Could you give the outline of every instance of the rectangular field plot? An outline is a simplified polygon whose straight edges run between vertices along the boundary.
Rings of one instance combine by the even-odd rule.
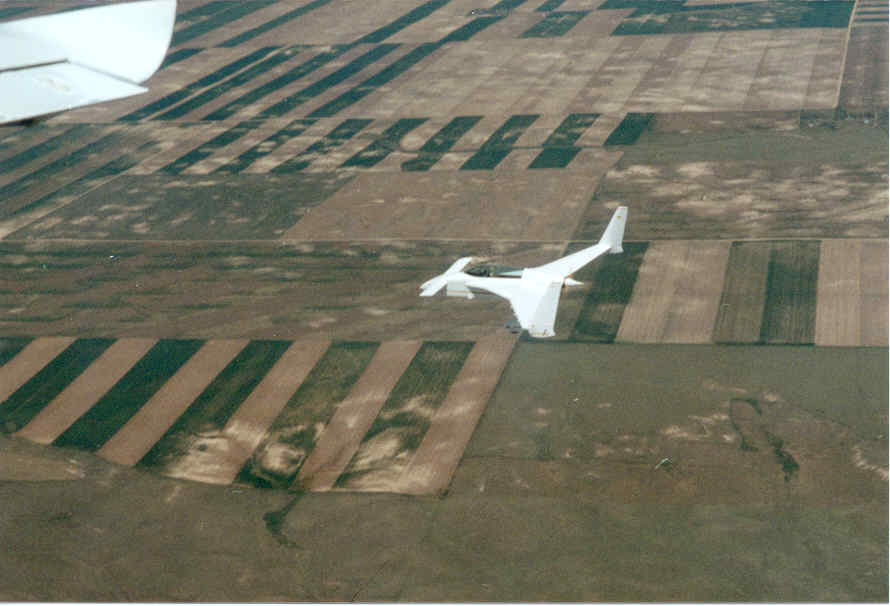
[[[819,241],[772,242],[772,247],[767,282],[766,298],[760,340],[765,343],[812,344],[814,339],[814,327],[816,311],[816,285],[818,273]]]
[[[784,503],[790,495],[819,507],[835,507],[864,497],[886,501],[886,440],[881,428],[886,427],[888,364],[887,349],[871,348],[765,347],[731,347],[708,345],[606,345],[583,343],[548,344],[524,341],[518,345],[476,431],[451,485],[451,493],[484,500],[497,493],[549,500],[563,493],[574,503],[618,503],[635,507],[646,501],[660,508],[683,504]],[[653,468],[669,454],[672,468],[661,476]],[[851,452],[851,447],[867,452],[861,458]],[[777,457],[777,443],[786,453]]]
[[[657,241],[649,244],[643,259],[630,302],[626,308],[615,341],[689,343],[710,343],[723,285],[723,279],[730,248],[728,242],[684,241]]]
[[[628,150],[619,162],[600,179],[595,204],[590,205],[573,239],[586,240],[598,238],[603,219],[602,209],[632,202],[625,238],[632,240],[687,239],[818,238],[884,238],[887,231],[887,160],[868,160],[877,156],[877,148],[871,147],[871,138],[862,146],[863,162],[840,163],[828,152],[830,141],[808,142],[809,148],[786,134],[765,134],[759,139],[745,134],[724,143],[722,138],[686,148],[683,135],[666,134],[654,137],[648,151]],[[752,153],[766,154],[763,160],[749,160]],[[854,154],[858,151],[850,146],[837,154]],[[725,156],[727,161],[713,161],[714,156]]]
[[[553,171],[496,171],[401,173],[382,175],[364,173],[320,205],[284,234],[285,239],[312,240],[390,238],[453,238],[486,240],[515,239],[549,240],[562,238],[576,223],[587,204],[596,186],[598,175],[604,173],[615,159],[607,157],[588,173]],[[528,204],[526,200],[535,200],[535,205]]]
[[[714,332],[714,341],[720,343],[767,343],[812,344],[814,339],[819,249],[819,241],[793,241],[789,242],[734,242],[730,251],[723,292]]]
[[[882,108],[886,108],[888,101],[888,50],[887,5],[883,4],[877,27],[851,27],[839,97],[839,109],[859,113],[873,113],[878,116]],[[860,2],[860,16],[863,7]]]
[[[863,242],[862,260],[863,286],[862,293],[863,345],[880,346],[886,347],[888,342],[888,287],[888,245],[886,241]]]
[[[93,191],[15,233],[14,238],[133,239],[241,239],[278,237],[298,222],[308,209],[318,205],[349,180],[349,176],[319,175],[307,176],[239,175],[222,178],[208,175],[168,177],[152,176],[123,176]]]
[[[624,253],[619,255],[605,255],[597,262],[574,274],[583,281],[585,277],[593,283],[586,297],[573,330],[572,339],[607,343],[614,341],[619,329],[626,306],[630,301],[639,270],[648,246],[647,242],[624,242]]]
[[[826,240],[821,243],[815,331],[815,344],[820,345],[849,346],[888,346],[888,302],[887,298],[888,282],[888,250],[886,241]]]
[[[760,330],[764,307],[770,252],[770,244],[761,242],[734,242],[730,250],[722,296],[714,331],[714,341],[718,343],[754,343],[760,340]]]

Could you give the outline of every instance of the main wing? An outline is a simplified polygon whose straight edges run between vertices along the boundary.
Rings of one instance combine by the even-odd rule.
[[[564,279],[609,250],[610,245],[602,243],[581,250],[575,253],[538,267],[535,269],[555,275]]]
[[[521,279],[502,278],[474,278],[464,282],[471,288],[485,290],[508,300],[514,313],[522,327],[535,337],[551,337],[555,335],[554,327],[562,285],[562,281],[552,281],[527,270]]]
[[[152,75],[162,63],[171,39],[176,7],[176,0],[149,0],[140,2],[96,7],[0,23],[0,124],[48,115],[94,103],[130,96],[148,90],[137,85]]]

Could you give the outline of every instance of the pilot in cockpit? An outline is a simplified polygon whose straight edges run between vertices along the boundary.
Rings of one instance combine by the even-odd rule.
[[[494,275],[493,268],[490,264],[480,263],[472,266],[464,271],[469,275],[479,277],[489,277]]]
[[[494,277],[517,278],[521,276],[522,270],[517,268],[489,263],[478,263],[465,270],[466,274],[476,277]]]

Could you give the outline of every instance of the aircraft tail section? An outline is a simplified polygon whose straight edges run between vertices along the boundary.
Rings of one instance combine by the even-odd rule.
[[[575,272],[606,252],[615,253],[622,253],[622,243],[625,225],[627,218],[627,207],[621,205],[614,213],[607,227],[598,243],[557,260],[535,268],[563,279],[570,277]]]
[[[622,245],[627,217],[627,207],[620,205],[613,215],[602,236],[599,242],[601,244],[607,244],[609,248],[608,252],[612,254],[623,253]]]

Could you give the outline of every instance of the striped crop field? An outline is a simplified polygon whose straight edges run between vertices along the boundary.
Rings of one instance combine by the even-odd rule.
[[[779,240],[745,241],[673,240],[625,244],[625,254],[610,256],[582,272],[591,284],[576,320],[571,339],[585,341],[643,343],[694,343],[822,345],[827,346],[887,346],[887,240]]]
[[[158,339],[17,338],[0,340],[0,382],[6,389],[0,408],[1,430],[37,442],[95,452],[104,459],[128,466],[136,465],[168,476],[219,484],[238,483],[316,490],[378,491],[429,494],[444,490],[511,353],[517,337],[508,335],[476,341],[382,342]],[[367,481],[368,472],[390,473],[397,468],[400,481]],[[343,430],[361,416],[360,433]],[[467,375],[484,377],[467,391]],[[395,444],[381,458],[381,440]],[[444,441],[427,438],[437,432],[451,439]],[[454,411],[453,398],[460,400],[460,410]],[[440,462],[431,467],[425,462],[433,459]]]
[[[418,340],[389,341],[18,337],[0,340],[0,430],[37,442],[91,451],[115,463],[141,466],[169,476],[221,484],[236,482],[311,490],[383,491],[428,494],[444,490],[518,338],[503,331],[476,341]],[[888,343],[887,300],[887,244],[885,240],[812,240],[700,241],[627,242],[623,255],[609,255],[576,275],[588,283],[561,313],[562,338],[582,342],[760,344],[885,347]]]

